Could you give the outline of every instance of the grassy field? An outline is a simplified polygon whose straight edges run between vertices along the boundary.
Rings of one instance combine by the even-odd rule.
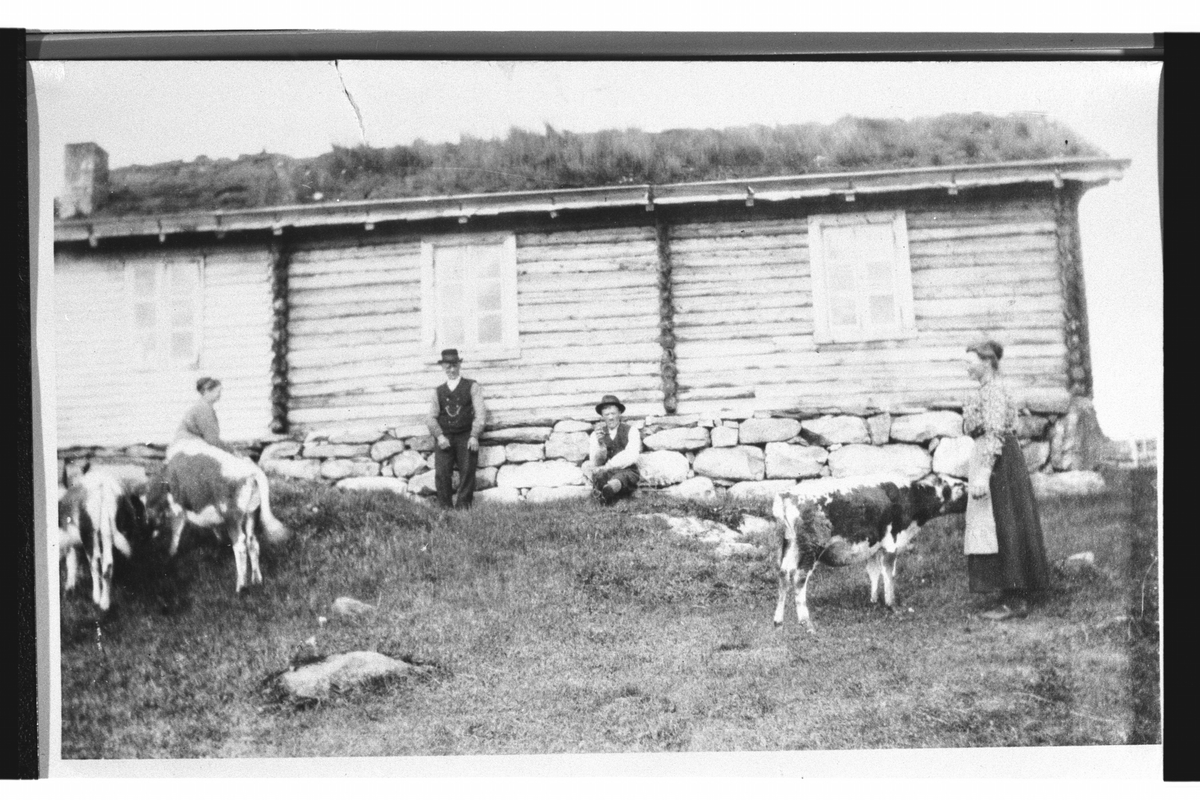
[[[899,565],[897,616],[870,609],[863,571],[818,569],[808,595],[819,635],[803,633],[792,614],[780,631],[771,626],[776,580],[768,555],[717,558],[711,546],[669,534],[659,522],[634,519],[634,513],[660,510],[725,517],[736,513],[647,497],[607,510],[583,501],[524,507],[481,505],[469,513],[440,516],[424,505],[394,495],[352,493],[301,483],[277,483],[273,505],[298,536],[263,555],[264,587],[235,598],[232,553],[197,534],[176,562],[181,586],[168,614],[155,591],[119,584],[115,611],[99,625],[84,592],[64,602],[61,623],[63,758],[167,758],[571,753],[1126,744],[1159,742],[1156,510],[1152,473],[1116,474],[1102,498],[1044,500],[1042,514],[1052,562],[1084,549],[1095,552],[1095,568],[1071,574],[1056,568],[1056,586],[1048,601],[1026,620],[993,624],[972,617],[978,601],[967,593],[961,515],[934,520]],[[341,695],[315,706],[295,707],[274,693],[272,677],[315,649],[320,654],[368,648],[434,666],[433,677]],[[360,622],[317,621],[342,594],[378,605],[375,615]]]

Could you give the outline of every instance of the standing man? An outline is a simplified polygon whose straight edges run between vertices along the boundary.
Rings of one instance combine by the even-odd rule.
[[[434,390],[426,426],[436,441],[435,464],[435,483],[438,502],[444,508],[469,509],[473,499],[479,443],[486,417],[482,388],[478,383],[460,376],[461,361],[457,349],[444,349],[438,362],[448,379]],[[461,480],[455,497],[452,485],[452,473],[456,467]]]
[[[589,459],[584,468],[585,475],[590,475],[594,489],[605,503],[611,503],[619,497],[631,495],[638,485],[639,477],[637,461],[641,451],[640,433],[638,429],[622,421],[621,416],[626,408],[615,395],[605,395],[595,409],[603,419],[589,440]]]

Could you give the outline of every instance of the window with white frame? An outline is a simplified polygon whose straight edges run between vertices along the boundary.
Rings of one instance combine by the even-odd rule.
[[[515,236],[509,234],[496,236],[457,237],[422,242],[422,315],[424,339],[432,356],[446,348],[462,349],[469,357],[506,358],[519,356],[518,339]]]
[[[818,342],[833,343],[903,338],[915,334],[915,327],[906,217],[903,210],[892,212],[815,215],[810,217],[808,223],[815,337]]]
[[[142,367],[187,369],[198,365],[201,344],[203,283],[201,259],[156,259],[132,260],[125,263],[127,295],[135,357]]]

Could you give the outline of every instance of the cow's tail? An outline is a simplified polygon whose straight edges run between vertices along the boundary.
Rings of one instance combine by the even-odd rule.
[[[93,526],[98,536],[110,539],[112,547],[127,557],[131,557],[132,549],[128,540],[117,525],[118,509],[121,498],[120,487],[113,483],[101,484],[99,490],[99,502],[98,517]]]
[[[267,477],[261,468],[255,467],[254,476],[259,489],[260,501],[260,519],[267,539],[273,543],[278,543],[286,540],[290,534],[286,526],[273,515],[270,508],[269,493],[269,485]]]

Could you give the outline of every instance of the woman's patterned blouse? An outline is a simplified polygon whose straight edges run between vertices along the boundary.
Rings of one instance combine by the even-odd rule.
[[[976,439],[982,438],[986,444],[986,449],[994,459],[1002,453],[1004,436],[1017,430],[1017,411],[1001,378],[994,375],[981,385],[977,392],[973,393],[963,404],[963,428],[966,433]]]

